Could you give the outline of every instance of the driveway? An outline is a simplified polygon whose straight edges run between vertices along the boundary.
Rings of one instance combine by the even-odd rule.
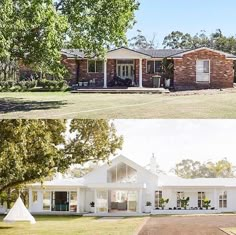
[[[212,216],[181,216],[155,217],[151,217],[144,226],[139,234],[140,235],[225,235],[225,233],[218,228],[236,227],[236,216],[232,215],[214,215]]]

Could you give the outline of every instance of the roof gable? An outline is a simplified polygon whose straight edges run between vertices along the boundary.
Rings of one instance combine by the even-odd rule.
[[[148,170],[141,166],[136,163],[128,158],[122,155],[119,156],[113,159],[109,165],[107,163],[97,168],[91,172],[84,176],[84,178],[85,178],[91,175],[97,175],[95,174],[104,170],[105,171],[106,171],[111,168],[120,163],[125,163],[127,165],[140,172],[141,171],[146,173],[152,176],[156,176],[156,175],[152,173]]]
[[[107,59],[136,59],[141,58],[145,59],[151,58],[151,56],[144,52],[143,52],[136,50],[131,49],[124,47],[120,47],[122,48],[119,48],[112,50],[109,51],[106,56]]]
[[[199,51],[204,50],[211,51],[225,56],[226,58],[231,59],[236,59],[236,56],[232,54],[226,53],[222,51],[217,50],[206,47],[202,47],[194,49],[186,50],[183,52],[176,54],[171,57],[176,58],[180,58],[187,54],[188,54]]]

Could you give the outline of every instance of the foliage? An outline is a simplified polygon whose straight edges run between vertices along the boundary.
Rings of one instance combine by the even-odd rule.
[[[95,207],[95,203],[93,202],[91,202],[90,205],[90,207],[94,208]]]
[[[170,60],[166,58],[164,58],[162,62],[163,72],[162,71],[162,76],[166,79],[173,79],[174,77],[174,64],[173,60]]]
[[[161,198],[159,202],[161,209],[162,207],[163,211],[167,203],[168,204],[169,203],[169,199],[167,199]]]
[[[184,197],[180,199],[181,203],[181,207],[182,207],[186,210],[189,205],[190,198],[188,197],[186,198]]]
[[[129,40],[129,47],[133,48],[134,49],[152,49],[157,48],[157,45],[155,43],[155,34],[151,40],[148,39],[143,35],[141,30],[138,30],[137,33],[137,35],[133,37]]]
[[[206,208],[208,210],[211,206],[211,200],[210,200],[207,198],[206,197],[203,201],[203,208]]]
[[[115,154],[116,150],[121,148],[122,144],[122,138],[116,135],[116,131],[113,124],[105,120],[71,120],[70,133],[76,133],[75,137],[69,140],[65,137],[66,127],[66,121],[62,120],[18,120],[0,120],[0,193],[9,188],[13,188],[17,186],[31,182],[42,181],[47,177],[54,175],[57,172],[64,172],[73,164],[83,164],[90,161],[104,161],[108,160],[109,156]]]
[[[13,92],[18,91],[27,91],[35,87],[36,87],[37,83],[38,82],[34,80],[30,81],[19,81],[17,82],[9,80],[10,81],[3,81],[1,82],[0,80],[0,91],[5,91],[3,92],[9,91]]]
[[[198,161],[194,161],[189,159],[186,159],[177,164],[174,170],[175,174],[183,178],[230,178],[235,177],[235,167],[226,159],[221,160],[215,163],[213,162],[202,163]]]
[[[65,47],[76,48],[81,50],[90,55],[94,53],[101,56],[110,45],[120,46],[126,42],[126,32],[134,23],[135,12],[139,6],[137,0],[89,0],[57,0],[53,1],[37,0],[2,0],[0,3],[0,61],[8,66],[15,62],[25,65],[40,73],[42,79],[44,73],[55,74],[62,77],[66,71],[60,62],[61,58],[61,49]]]
[[[6,81],[0,81],[0,92],[8,92],[6,91],[15,92],[35,91],[41,91],[43,87],[43,91],[62,91],[69,87],[68,86],[67,83],[63,80],[50,80],[42,79],[44,80],[35,81],[37,80],[27,81],[10,81],[12,80]]]
[[[164,38],[163,44],[165,48],[180,49],[182,49],[191,48],[192,40],[191,35],[187,33],[188,34],[185,34],[179,31],[174,31],[169,34],[169,35]]]
[[[147,200],[146,205],[148,207],[152,206],[152,204],[149,200],[148,202]]]
[[[179,49],[193,49],[201,47],[208,47],[214,49],[223,51],[229,53],[236,54],[236,37],[231,36],[229,37],[224,36],[221,30],[217,29],[215,32],[208,36],[205,31],[201,31],[201,32],[196,34],[193,36],[187,33],[186,34],[178,31],[175,31],[166,36],[163,42],[163,44],[165,48]]]
[[[55,80],[51,80],[43,79],[38,81],[38,86],[43,88],[52,89],[62,89],[65,85],[66,87],[66,82],[63,80],[58,80],[60,81]]]
[[[100,163],[96,164],[98,163],[95,164],[91,162],[87,163],[89,164],[80,165],[68,170],[67,173],[69,175],[73,178],[78,178],[82,177],[87,174],[93,171],[99,164]]]

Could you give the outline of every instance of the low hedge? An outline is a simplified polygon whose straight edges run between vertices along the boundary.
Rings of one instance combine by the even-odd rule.
[[[11,81],[0,81],[0,92],[15,92],[34,91],[36,90],[41,91],[63,91],[68,90],[68,86],[66,82],[67,81],[59,80],[61,81],[51,80],[47,80],[43,79],[45,80],[38,80],[40,81],[35,80],[29,81],[17,81],[19,82]]]

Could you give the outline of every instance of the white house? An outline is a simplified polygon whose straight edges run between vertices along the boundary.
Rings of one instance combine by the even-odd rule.
[[[120,156],[112,160],[110,164],[106,164],[96,169],[82,178],[74,179],[65,179],[58,177],[52,181],[46,182],[42,185],[40,183],[29,185],[29,210],[33,213],[71,213],[80,214],[93,213],[97,215],[118,214],[140,214],[148,210],[146,206],[147,202],[151,202],[151,213],[156,214],[207,213],[212,213],[231,212],[236,211],[236,179],[184,179],[177,177],[156,174],[156,161],[154,157],[151,159],[150,170],[144,168],[124,156]],[[203,200],[206,198],[211,199],[211,204],[209,210],[203,209]],[[163,211],[160,207],[160,198],[169,199],[169,202]],[[186,211],[181,204],[181,199],[190,197],[189,204]],[[91,203],[96,206],[91,207]]]

